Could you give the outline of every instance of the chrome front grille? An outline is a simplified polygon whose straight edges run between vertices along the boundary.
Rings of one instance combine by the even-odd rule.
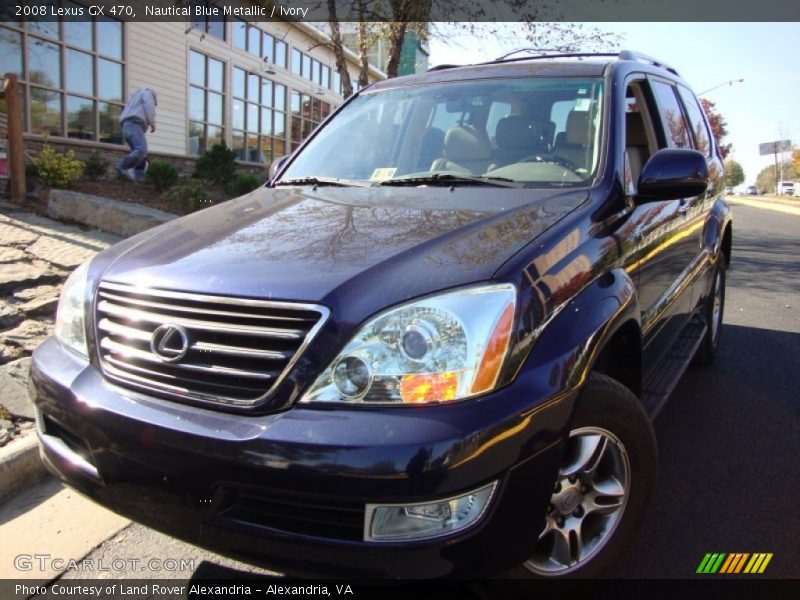
[[[166,291],[104,282],[98,288],[96,299],[96,334],[101,365],[106,377],[130,387],[157,392],[170,397],[229,406],[251,406],[267,398],[283,379],[327,318],[330,312],[323,306]]]

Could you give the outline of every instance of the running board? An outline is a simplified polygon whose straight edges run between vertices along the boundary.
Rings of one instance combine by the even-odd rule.
[[[652,419],[656,417],[669,398],[695,354],[704,337],[707,327],[705,323],[699,318],[695,317],[683,329],[671,348],[667,352],[658,365],[654,367],[644,384],[642,401],[645,409]]]

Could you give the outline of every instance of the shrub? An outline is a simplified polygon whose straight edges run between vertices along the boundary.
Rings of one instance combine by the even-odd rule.
[[[98,150],[95,150],[90,153],[84,164],[84,174],[90,181],[100,181],[104,179],[107,174],[107,170],[109,165],[109,161],[103,160]]]
[[[225,185],[235,173],[235,162],[236,154],[223,143],[215,145],[201,156],[197,161],[194,173],[194,177],[202,178],[211,182]]]
[[[178,182],[179,178],[179,174],[175,166],[168,161],[162,160],[153,160],[149,165],[145,173],[145,181],[153,185],[158,191],[163,192]]]
[[[33,162],[25,163],[25,174],[26,180],[35,179],[38,175],[38,170],[36,166]]]
[[[192,212],[211,205],[213,202],[211,195],[208,193],[206,185],[198,181],[187,181],[166,191],[163,197],[179,212]]]
[[[37,175],[46,185],[53,187],[68,187],[81,176],[84,163],[76,158],[73,150],[69,150],[65,153],[58,152],[52,148],[49,144],[44,144],[38,159],[33,160]]]
[[[225,193],[230,197],[237,197],[245,194],[255,189],[261,185],[261,180],[256,175],[248,173],[236,173],[225,186]]]

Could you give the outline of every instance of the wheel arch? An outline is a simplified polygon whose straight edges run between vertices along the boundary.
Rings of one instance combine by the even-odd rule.
[[[553,396],[579,391],[594,368],[619,381],[639,397],[641,390],[641,317],[637,294],[632,280],[624,269],[616,268],[597,278],[563,306],[543,328],[523,366],[526,372],[543,374],[538,378]]]
[[[732,221],[728,220],[724,227],[720,250],[724,256],[726,268],[730,266],[732,251],[732,232],[733,228]]]

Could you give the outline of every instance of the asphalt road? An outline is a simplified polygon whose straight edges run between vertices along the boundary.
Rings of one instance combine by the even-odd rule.
[[[800,216],[734,204],[734,240],[720,352],[712,367],[691,367],[655,423],[661,462],[654,503],[633,547],[615,575],[628,578],[680,578],[692,576],[706,552],[772,552],[774,556],[765,575],[775,577],[800,577],[800,387],[796,381],[800,376]],[[97,546],[86,558],[108,562],[118,557],[192,559],[195,574],[213,575],[223,568],[259,572],[252,568],[175,540],[135,523]],[[115,577],[152,577],[189,576],[193,573],[142,572],[135,569],[113,573]],[[110,574],[66,572],[65,577],[108,576]],[[44,490],[43,497],[55,492]]]
[[[714,366],[690,368],[656,421],[660,466],[655,500],[636,543],[618,571],[622,577],[691,577],[706,552],[771,552],[775,554],[765,574],[774,577],[800,577],[800,343],[800,217],[734,204],[734,240],[731,266],[728,272],[726,301],[720,351]]]

